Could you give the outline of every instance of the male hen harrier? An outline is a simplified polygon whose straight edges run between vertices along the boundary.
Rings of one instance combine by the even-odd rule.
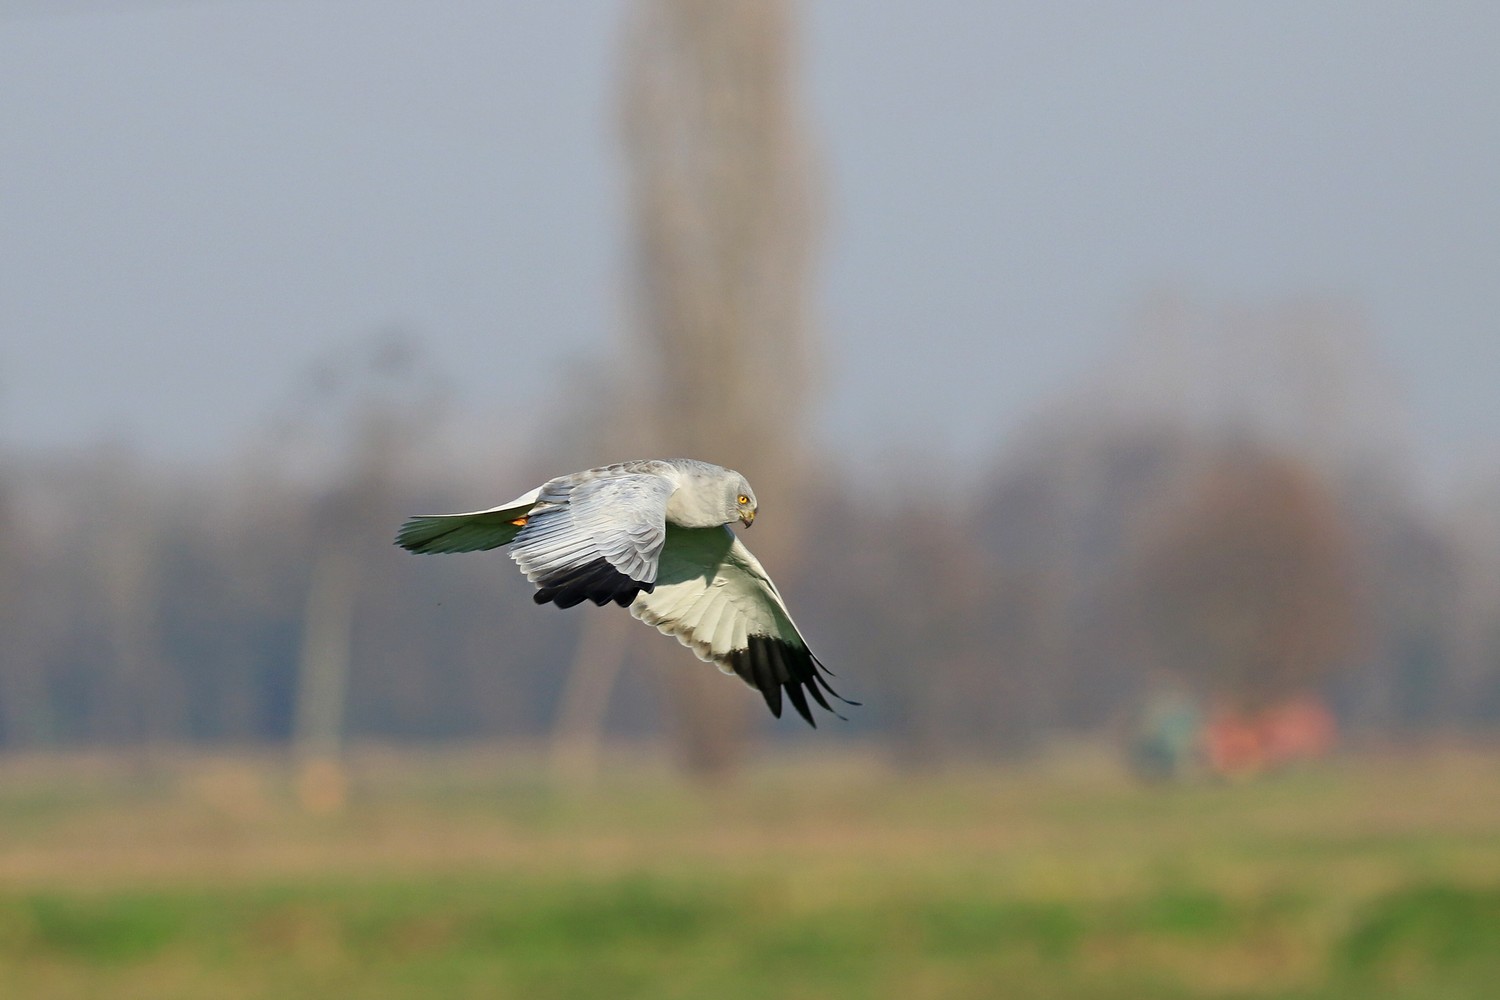
[[[774,716],[781,717],[783,691],[806,722],[815,725],[806,694],[835,715],[823,692],[851,705],[828,685],[822,664],[808,648],[764,568],[727,526],[735,519],[750,527],[758,506],[747,480],[741,474],[706,462],[678,459],[625,462],[555,478],[513,501],[484,511],[411,517],[400,529],[395,543],[414,553],[444,553],[486,550],[510,544],[513,559],[537,589],[534,600],[567,608],[589,599],[601,607],[610,601],[629,608],[632,615],[690,647],[697,656],[759,689]]]

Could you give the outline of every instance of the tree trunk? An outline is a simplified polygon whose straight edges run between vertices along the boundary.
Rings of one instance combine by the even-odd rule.
[[[553,736],[552,761],[555,774],[569,782],[583,784],[592,782],[597,775],[606,714],[615,681],[625,657],[633,628],[639,627],[626,615],[612,607],[588,615],[583,624],[578,648],[568,674]]]
[[[305,611],[294,719],[294,750],[298,767],[297,792],[300,803],[310,813],[329,814],[341,811],[346,801],[347,784],[342,763],[342,739],[349,666],[352,645],[358,566],[350,546],[335,541],[321,551],[313,567]]]
[[[756,535],[761,558],[775,573],[796,550],[794,512],[802,476],[810,364],[809,307],[813,225],[807,147],[793,94],[792,53],[793,18],[790,0],[639,0],[628,37],[624,129],[632,207],[638,339],[649,361],[647,405],[662,454],[700,458],[736,468],[750,479],[768,510],[786,512],[774,530]],[[696,774],[712,778],[730,771],[745,752],[749,713],[757,703],[739,686],[700,664],[674,663],[666,672],[683,762]]]

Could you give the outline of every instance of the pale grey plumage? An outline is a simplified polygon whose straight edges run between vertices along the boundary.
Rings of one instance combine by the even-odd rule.
[[[416,553],[477,551],[512,544],[511,556],[536,588],[535,601],[569,607],[585,601],[629,605],[632,615],[677,638],[699,656],[760,689],[774,715],[781,716],[783,690],[806,721],[814,723],[805,694],[831,712],[824,691],[836,697],[763,568],[726,525],[737,519],[749,526],[759,507],[747,481],[737,472],[693,459],[624,462],[556,478],[504,505],[464,514],[417,516],[405,522],[396,543]]]
[[[525,525],[512,544],[511,555],[528,579],[540,587],[539,596],[582,574],[584,578],[617,581],[608,596],[624,605],[634,596],[630,584],[647,584],[655,579],[657,562],[665,537],[665,508],[676,486],[674,479],[656,470],[622,470],[610,475],[564,477],[545,483]],[[577,589],[577,600],[557,599],[563,607],[595,595]],[[602,560],[613,573],[597,565]]]

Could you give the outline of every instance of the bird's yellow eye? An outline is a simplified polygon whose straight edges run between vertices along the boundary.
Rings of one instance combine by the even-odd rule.
[[[741,505],[745,505],[749,503],[749,498],[745,495],[738,495],[738,503]]]

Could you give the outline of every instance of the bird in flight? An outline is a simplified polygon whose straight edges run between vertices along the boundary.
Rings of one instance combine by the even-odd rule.
[[[600,606],[613,601],[663,633],[674,636],[698,656],[758,689],[776,718],[782,715],[783,693],[809,725],[816,725],[806,696],[837,716],[824,694],[851,705],[828,685],[826,667],[810,652],[769,575],[729,527],[733,520],[751,526],[759,506],[746,478],[737,472],[693,459],[628,461],[555,478],[510,502],[479,512],[413,516],[400,527],[395,544],[417,554],[479,551],[510,545],[510,555],[537,589],[534,602],[568,608],[588,600]]]

